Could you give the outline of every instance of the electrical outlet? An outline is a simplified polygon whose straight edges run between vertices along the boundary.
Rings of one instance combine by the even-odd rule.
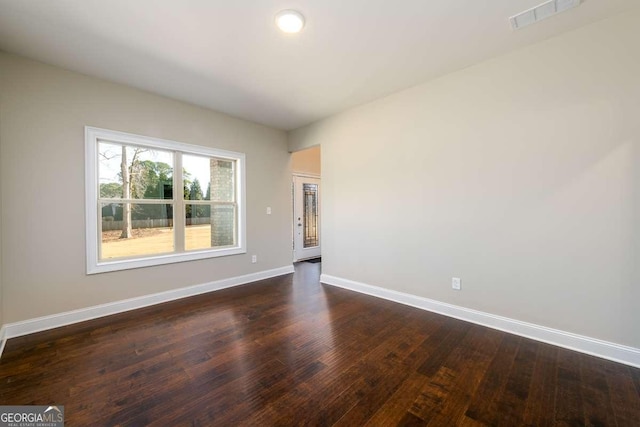
[[[267,215],[271,215],[272,214],[272,210],[271,207],[267,207],[266,209],[266,213]]]
[[[452,277],[452,289],[457,290],[461,290],[461,279],[459,278],[454,277],[453,279]]]
[[[252,255],[251,262],[253,263],[257,263],[257,255]]]

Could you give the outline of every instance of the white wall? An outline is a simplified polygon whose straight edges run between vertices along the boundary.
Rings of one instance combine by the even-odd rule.
[[[3,269],[2,246],[1,241],[2,243],[2,186],[0,180],[0,349],[2,349],[2,341],[4,338],[3,334],[4,334],[3,328],[4,322],[3,323],[4,304],[2,296],[2,279],[3,275],[2,273]],[[1,130],[2,128],[2,109],[0,106],[0,179],[2,176],[2,134]],[[0,86],[4,76],[4,74],[0,66]],[[0,104],[1,106],[2,93],[0,93]]]
[[[617,343],[640,348],[640,89],[639,10],[556,37],[351,110],[290,133],[290,151],[322,144],[323,206],[323,273]],[[463,291],[451,291],[451,276],[462,277]]]
[[[291,265],[290,160],[284,132],[116,84],[0,53],[0,76],[1,158],[0,163],[2,235],[2,280],[5,324],[22,320],[285,266]],[[84,183],[84,125],[145,135],[246,153],[248,254],[87,276],[85,270]],[[251,254],[257,254],[259,262],[251,265]],[[265,215],[266,206],[272,206],[273,215]]]

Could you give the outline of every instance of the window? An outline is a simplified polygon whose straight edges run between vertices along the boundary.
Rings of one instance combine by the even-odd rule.
[[[87,274],[89,274],[229,255],[246,253],[244,186],[244,154],[107,130],[86,127],[86,171]]]

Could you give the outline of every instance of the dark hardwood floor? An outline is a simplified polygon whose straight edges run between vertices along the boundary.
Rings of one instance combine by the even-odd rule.
[[[319,264],[300,263],[295,274],[9,340],[0,362],[0,404],[64,404],[67,426],[128,425],[193,425],[210,426],[329,425],[532,426],[640,426],[640,370],[435,314],[318,283]]]

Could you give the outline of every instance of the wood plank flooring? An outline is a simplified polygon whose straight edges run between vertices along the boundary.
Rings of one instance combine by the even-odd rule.
[[[640,426],[640,370],[468,323],[318,283],[320,264],[300,263],[295,274],[9,340],[0,362],[0,404],[64,404],[67,426],[129,425],[258,426],[282,425],[390,426],[394,425],[465,426]]]

